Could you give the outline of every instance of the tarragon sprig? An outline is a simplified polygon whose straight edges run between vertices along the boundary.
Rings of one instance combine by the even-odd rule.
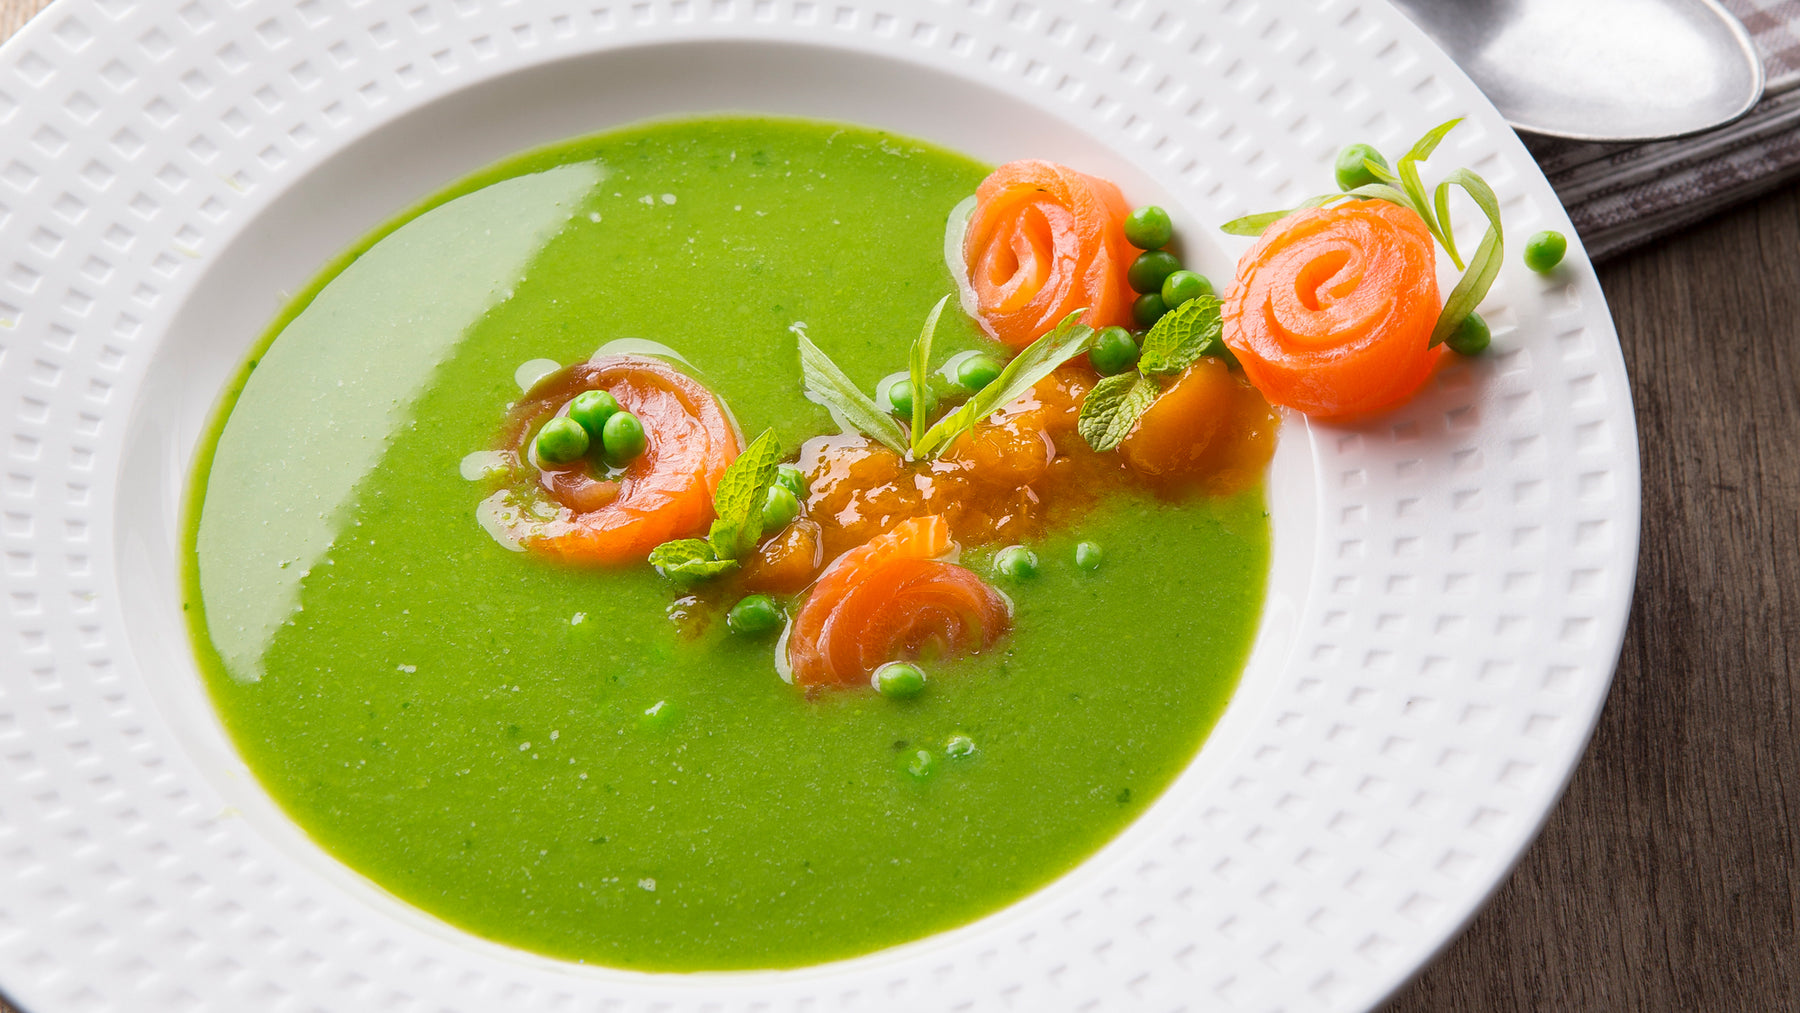
[[[942,417],[915,441],[910,450],[914,460],[933,458],[982,419],[1022,396],[1064,363],[1087,350],[1094,338],[1092,329],[1077,322],[1084,308],[1070,313],[1054,328],[1034,341],[1010,360],[997,377],[957,408]],[[915,407],[922,395],[915,382]]]
[[[1089,349],[1094,331],[1076,321],[1086,308],[1068,314],[1057,326],[1020,351],[989,384],[927,427],[929,412],[928,369],[935,330],[949,296],[935,305],[909,352],[909,375],[914,389],[909,431],[856,386],[831,359],[802,333],[798,332],[803,382],[808,397],[826,407],[841,424],[883,444],[914,461],[930,460],[981,420],[1020,397],[1064,363]]]
[[[1443,177],[1429,197],[1418,164],[1428,160],[1444,137],[1461,122],[1460,118],[1441,123],[1425,134],[1391,169],[1374,159],[1364,159],[1364,168],[1379,181],[1346,191],[1313,197],[1290,209],[1244,216],[1221,225],[1221,230],[1233,235],[1258,236],[1273,223],[1297,210],[1325,206],[1352,199],[1379,199],[1404,207],[1416,213],[1462,274],[1445,301],[1429,341],[1434,347],[1451,334],[1477,307],[1489,291],[1503,260],[1503,232],[1497,196],[1483,178],[1472,170],[1460,167]],[[1461,187],[1484,213],[1489,225],[1466,267],[1456,246],[1450,217],[1449,196],[1452,187]]]

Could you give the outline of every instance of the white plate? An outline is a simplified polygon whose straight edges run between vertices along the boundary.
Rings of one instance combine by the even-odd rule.
[[[986,0],[857,4],[801,0],[410,0],[406,3],[61,0],[0,51],[0,456],[0,659],[0,988],[32,1012],[183,1009],[455,1010],[1029,1008],[1358,1009],[1386,996],[1453,934],[1505,873],[1546,814],[1580,753],[1611,679],[1632,586],[1639,512],[1635,431],[1617,338],[1582,251],[1548,279],[1520,267],[1519,240],[1544,226],[1573,232],[1527,153],[1465,78],[1390,9],[1375,3]],[[1060,158],[1176,208],[1195,246],[1227,217],[1289,204],[1327,185],[1332,152],[1353,139],[1396,151],[1437,121],[1463,114],[1438,163],[1475,166],[1500,193],[1514,249],[1483,311],[1494,326],[1494,354],[1450,365],[1404,410],[1358,427],[1287,425],[1273,472],[1276,561],[1264,629],[1242,689],[1193,767],[1126,833],[1052,887],[965,929],[841,964],[781,973],[651,976],[563,964],[472,939],[404,906],[327,858],[277,812],[231,751],[202,695],[175,606],[176,505],[202,419],[221,383],[281,298],[364,230],[447,181],[521,148],[650,116],[722,109],[793,113],[885,126],[996,161],[1026,155]],[[1227,276],[1241,242],[1225,239],[1192,254],[1213,277]]]

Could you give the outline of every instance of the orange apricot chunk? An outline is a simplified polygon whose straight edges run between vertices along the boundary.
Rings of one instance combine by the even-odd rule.
[[[1198,483],[1217,493],[1233,492],[1256,482],[1272,457],[1279,420],[1259,391],[1215,357],[1203,357],[1183,371],[1142,415],[1117,450],[1127,466],[1148,484],[1169,492]]]
[[[812,582],[821,565],[823,544],[820,525],[810,519],[799,518],[780,532],[764,541],[744,564],[743,585],[748,590],[790,594],[799,592]]]
[[[1351,417],[1384,410],[1408,399],[1429,376],[1441,352],[1428,343],[1441,307],[1437,284],[1434,240],[1417,213],[1382,200],[1362,200],[1294,212],[1271,225],[1238,263],[1235,281],[1222,307],[1224,341],[1237,356],[1247,376],[1270,401],[1319,417]]]
[[[1130,467],[1143,476],[1167,476],[1192,470],[1204,461],[1214,438],[1230,408],[1233,381],[1227,366],[1218,358],[1202,357],[1181,373],[1144,413],[1118,448]]]

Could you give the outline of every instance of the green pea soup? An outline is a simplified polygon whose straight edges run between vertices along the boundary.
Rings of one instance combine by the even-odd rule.
[[[726,403],[747,435],[772,427],[791,454],[804,439],[836,428],[801,392],[793,329],[801,328],[867,390],[900,367],[923,315],[954,284],[942,256],[945,217],[989,167],[913,140],[843,125],[749,117],[655,123],[568,142],[502,162],[431,197],[338,258],[280,315],[227,392],[198,454],[186,524],[185,603],[200,668],[230,738],[276,802],[326,851],[396,896],[477,936],[564,959],[655,971],[790,967],[854,956],[967,923],[1044,886],[1094,852],[1142,812],[1194,756],[1236,686],[1262,606],[1270,551],[1262,490],[1176,502],[1122,491],[1036,545],[1036,574],[994,578],[1015,603],[1015,629],[991,652],[929,668],[926,692],[904,701],[852,690],[807,697],[776,676],[773,634],[731,633],[722,609],[707,622],[672,622],[678,592],[648,567],[573,569],[503,547],[477,522],[482,454],[536,369],[586,359],[599,348],[671,350]],[[937,353],[994,348],[965,317],[946,313]],[[966,552],[964,563],[991,576],[993,547]]]

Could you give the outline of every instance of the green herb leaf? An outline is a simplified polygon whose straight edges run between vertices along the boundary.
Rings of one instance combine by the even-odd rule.
[[[1463,120],[1459,117],[1440,124],[1430,130],[1402,157],[1402,161],[1424,161],[1428,159],[1445,136]]]
[[[1095,332],[1076,321],[1086,311],[1085,307],[1068,315],[1054,328],[1021,351],[1007,364],[998,377],[958,408],[942,417],[922,437],[915,448],[915,459],[925,459],[935,455],[989,414],[1019,398],[1066,361],[1087,350]]]
[[[907,435],[898,422],[858,388],[827,355],[796,329],[804,389],[810,398],[828,409],[840,425],[863,434],[902,454],[907,452]]]
[[[1269,225],[1297,211],[1327,205],[1344,199],[1347,195],[1343,193],[1331,193],[1316,196],[1303,201],[1292,208],[1280,211],[1268,212],[1246,216],[1228,222],[1221,226],[1221,231],[1236,235],[1259,236]]]
[[[1455,244],[1455,239],[1450,217],[1448,200],[1451,184],[1447,182],[1440,182],[1435,191],[1434,200],[1436,218],[1441,225],[1439,239],[1455,266],[1461,271],[1465,266]]]
[[[717,558],[712,545],[706,540],[689,538],[662,543],[650,552],[649,561],[663,576],[682,582],[691,582],[707,579],[734,568],[738,563],[734,560]]]
[[[754,549],[763,529],[761,508],[770,486],[774,483],[781,450],[772,430],[765,430],[727,467],[714,494],[715,518],[707,539],[719,560],[739,559]]]
[[[1442,186],[1461,185],[1487,217],[1489,225],[1461,278],[1446,299],[1430,340],[1432,347],[1441,343],[1485,298],[1503,262],[1503,234],[1498,200],[1490,186],[1478,175],[1467,169],[1458,169],[1446,176]]]
[[[911,347],[909,359],[909,372],[912,389],[910,428],[910,446],[916,450],[927,421],[929,405],[928,370],[933,337],[940,317],[950,298],[948,294],[939,300],[928,315],[919,335]]]
[[[1390,186],[1396,187],[1400,185],[1400,179],[1390,168],[1371,159],[1365,159],[1363,164],[1367,171],[1378,180]]]
[[[1146,375],[1163,375],[1179,373],[1203,355],[1210,354],[1221,342],[1221,301],[1214,295],[1203,295],[1184,302],[1161,317],[1145,336],[1138,362],[1138,369]]]
[[[1086,394],[1078,419],[1077,430],[1095,451],[1104,452],[1116,449],[1145,411],[1154,403],[1160,392],[1156,382],[1133,370],[1102,379]]]
[[[1291,213],[1295,208],[1248,215],[1229,221],[1220,226],[1221,231],[1233,235],[1256,237],[1277,221]]]
[[[1443,122],[1426,133],[1396,164],[1395,170],[1399,178],[1399,184],[1409,198],[1409,204],[1449,255],[1459,269],[1463,269],[1463,263],[1456,249],[1451,229],[1445,192],[1440,185],[1434,214],[1433,202],[1429,200],[1417,164],[1428,159],[1442,140],[1462,120],[1458,118]]]
[[[1406,196],[1394,187],[1383,183],[1365,185],[1344,193],[1339,196],[1369,199],[1377,199],[1384,200],[1402,207],[1411,208],[1410,200]]]

